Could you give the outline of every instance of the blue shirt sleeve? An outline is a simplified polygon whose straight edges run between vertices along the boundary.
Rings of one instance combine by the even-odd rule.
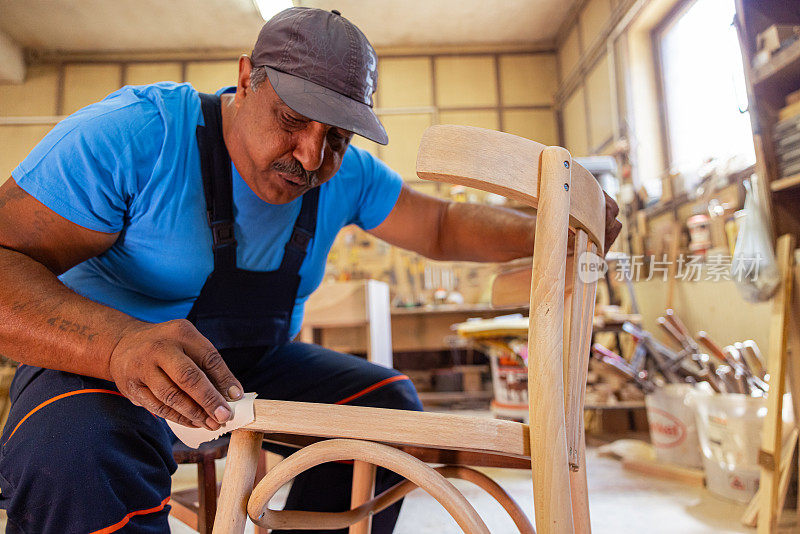
[[[351,147],[357,156],[361,169],[362,184],[359,196],[356,201],[354,216],[350,222],[365,230],[373,229],[382,223],[393,209],[398,199],[403,183],[401,176],[367,151]]]
[[[12,172],[12,176],[19,186],[50,209],[74,223],[89,229],[104,232],[118,232],[123,228],[128,206],[138,190],[140,180],[150,176],[164,139],[164,127],[156,108],[138,98],[134,93],[123,88],[100,102],[87,107],[60,122]]]

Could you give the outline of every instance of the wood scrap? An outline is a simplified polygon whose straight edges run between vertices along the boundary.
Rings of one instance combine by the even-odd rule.
[[[703,487],[705,483],[705,476],[703,470],[684,467],[657,461],[641,460],[622,460],[622,467],[627,470],[667,480],[671,480],[687,484],[692,486]]]

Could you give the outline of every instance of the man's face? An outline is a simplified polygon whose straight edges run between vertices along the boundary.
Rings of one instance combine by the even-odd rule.
[[[297,198],[313,187],[318,186],[333,177],[339,168],[352,136],[351,132],[310,120],[289,108],[278,96],[267,78],[254,92],[249,83],[249,59],[241,58],[239,84],[233,101],[230,127],[226,128],[225,139],[232,160],[242,177],[259,198],[271,204],[285,204]]]

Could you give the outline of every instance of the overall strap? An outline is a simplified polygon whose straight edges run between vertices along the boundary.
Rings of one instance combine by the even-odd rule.
[[[291,236],[285,247],[283,259],[279,269],[284,272],[298,273],[307,252],[308,245],[315,233],[317,218],[317,210],[320,191],[320,187],[318,186],[306,192],[303,196],[302,204],[300,212],[294,226]]]
[[[236,243],[234,232],[231,161],[223,139],[220,97],[212,94],[199,93],[205,126],[198,125],[196,135],[200,154],[201,168],[207,211],[207,220],[212,232],[213,238],[214,270],[228,270],[236,268]]]

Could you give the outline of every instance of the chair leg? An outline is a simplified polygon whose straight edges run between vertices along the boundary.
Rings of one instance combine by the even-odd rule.
[[[198,515],[198,530],[199,534],[211,534],[217,507],[217,493],[215,463],[213,459],[203,457],[203,461],[197,464],[198,472],[198,502],[199,506]]]
[[[270,468],[268,458],[268,452],[262,449],[258,457],[258,463],[255,476],[255,483],[257,484],[268,472]],[[255,534],[269,534],[269,530],[259,526],[255,524]]]
[[[353,479],[351,497],[351,508],[354,509],[374,498],[375,484],[376,466],[366,462],[355,460],[353,468]],[[371,527],[372,515],[356,524],[349,527],[349,534],[369,534],[371,531]]]
[[[247,503],[249,496],[252,491],[263,437],[263,433],[237,430],[232,433],[218,506],[217,516],[214,522],[213,534],[243,534],[247,516]]]

